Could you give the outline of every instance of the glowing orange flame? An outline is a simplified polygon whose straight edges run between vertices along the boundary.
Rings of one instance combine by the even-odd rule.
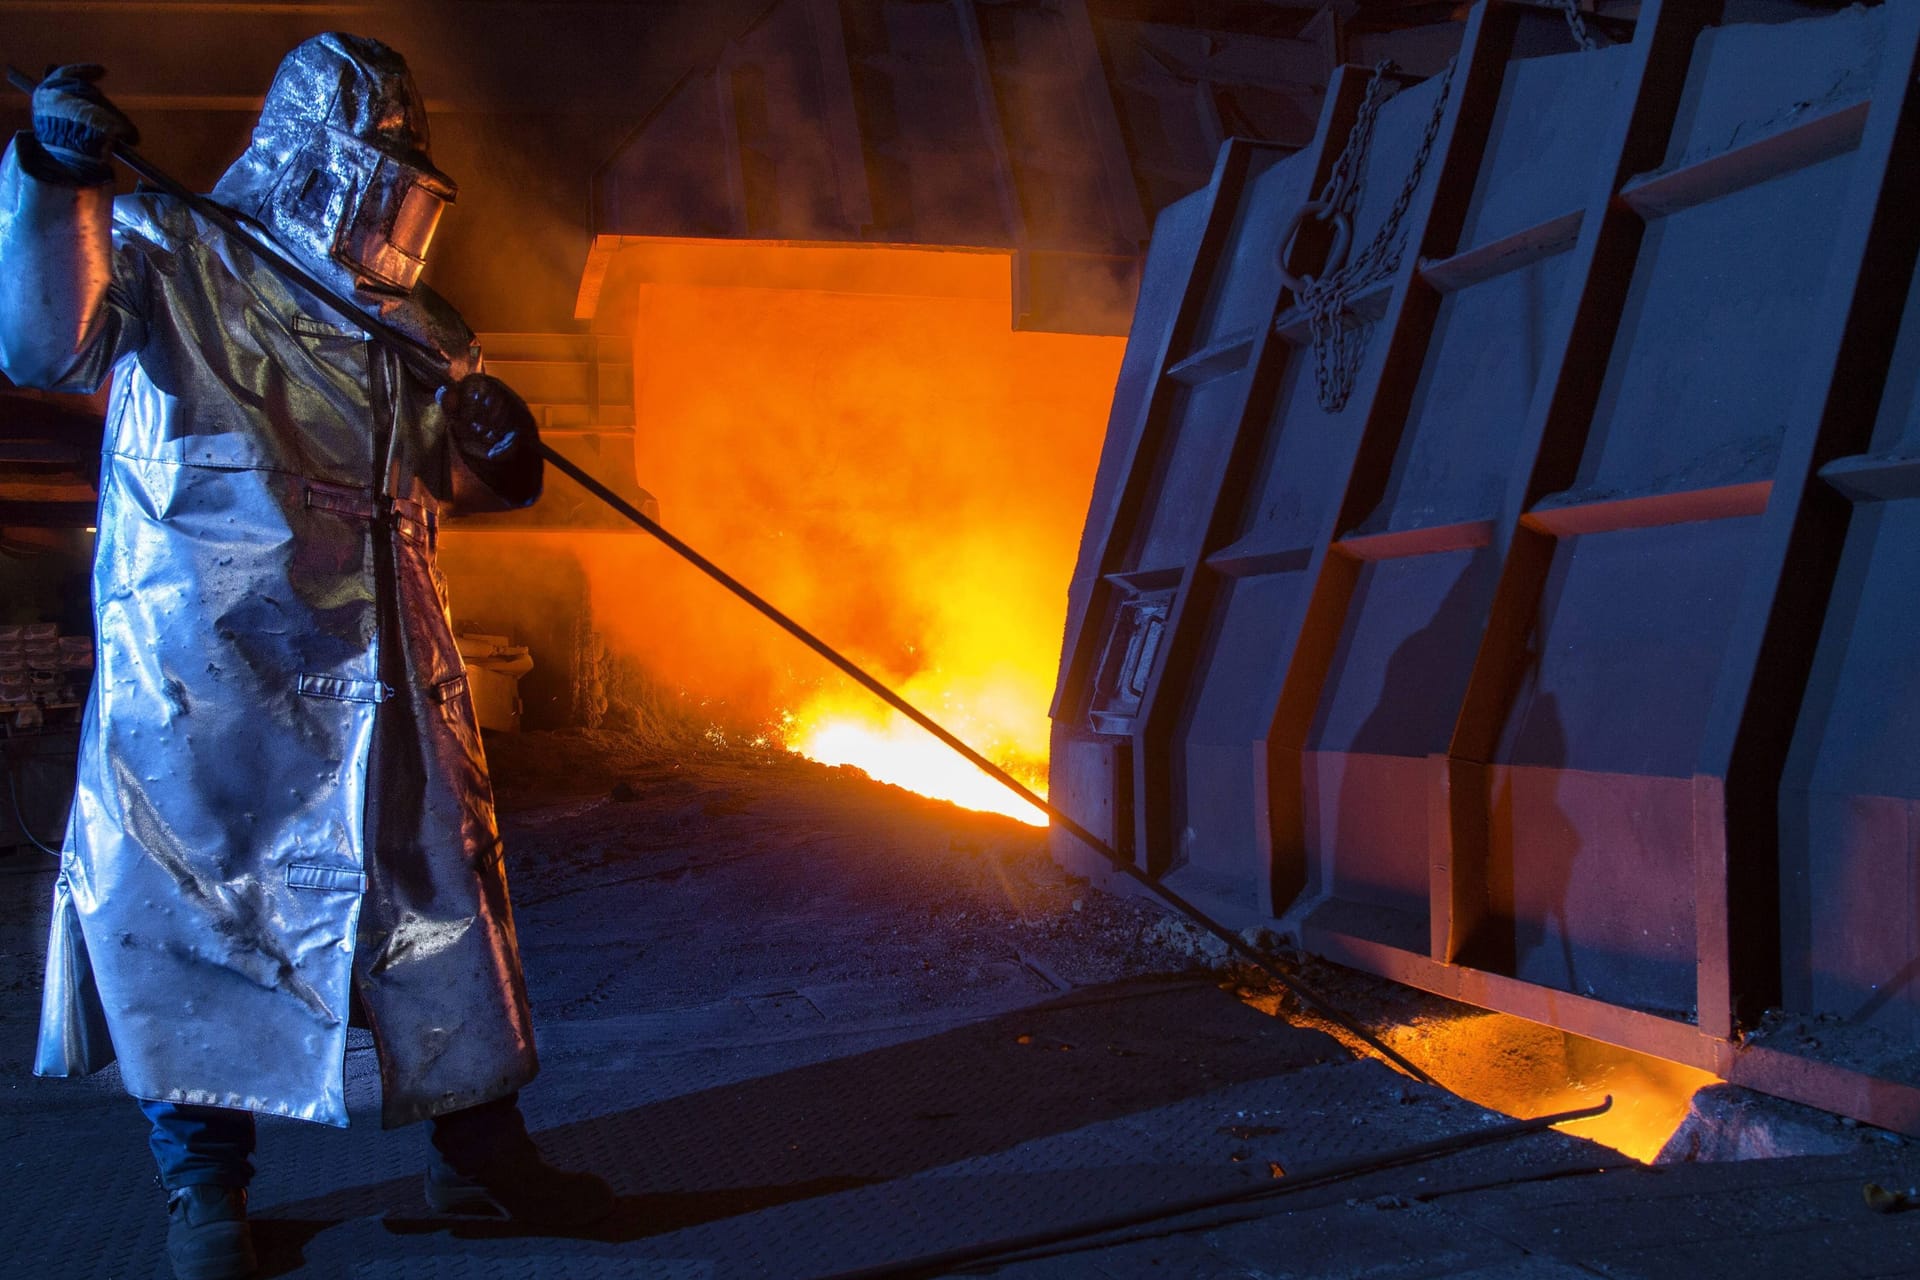
[[[1069,581],[1124,343],[1117,338],[1013,330],[1011,256],[998,252],[630,238],[620,251],[632,305],[637,465],[641,482],[661,498],[663,521],[1011,773],[1043,793],[1051,698]],[[802,754],[944,799],[1041,823],[1032,807],[858,688],[828,683],[791,641],[655,548],[579,543],[593,584],[593,612],[611,647],[697,706],[756,725],[780,722],[779,741]]]
[[[856,766],[876,779],[969,808],[1002,814],[1032,825],[1046,826],[1046,815],[900,715],[893,714],[879,726],[849,717],[828,718],[803,731],[790,745],[793,750],[819,762]],[[1044,786],[1028,785],[1044,795]]]
[[[855,766],[875,779],[973,809],[999,813],[1039,827],[1048,824],[1046,815],[905,717],[882,706],[864,692],[821,695],[786,717],[785,737],[789,749],[822,763]],[[907,682],[906,697],[1044,798],[1047,741],[1044,705],[1010,681],[1000,686],[960,690],[950,685],[939,689],[937,675]]]

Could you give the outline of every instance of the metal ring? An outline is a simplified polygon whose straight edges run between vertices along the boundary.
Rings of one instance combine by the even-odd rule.
[[[1352,239],[1351,223],[1345,214],[1333,209],[1327,201],[1311,201],[1303,204],[1289,223],[1279,241],[1277,264],[1283,286],[1292,291],[1298,300],[1317,279],[1339,270],[1345,263]],[[1296,272],[1289,263],[1298,234],[1309,215],[1323,222],[1331,220],[1334,225],[1334,238],[1317,275]]]

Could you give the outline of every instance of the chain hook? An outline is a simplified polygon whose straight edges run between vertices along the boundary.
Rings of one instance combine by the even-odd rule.
[[[1317,281],[1337,273],[1344,267],[1352,242],[1352,227],[1349,217],[1327,200],[1315,200],[1303,203],[1281,235],[1276,259],[1282,285],[1293,293],[1296,299],[1303,302],[1309,288]],[[1312,275],[1296,269],[1292,261],[1299,234],[1309,217],[1333,224],[1333,240],[1318,271]]]

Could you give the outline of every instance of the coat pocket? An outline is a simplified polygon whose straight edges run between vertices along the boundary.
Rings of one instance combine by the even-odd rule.
[[[302,673],[298,679],[298,691],[305,696],[352,702],[380,703],[393,697],[393,688],[383,682],[362,680],[314,673]]]
[[[286,882],[290,888],[319,891],[341,891],[357,893],[364,893],[366,880],[364,874],[355,869],[296,863],[287,865],[285,873]]]

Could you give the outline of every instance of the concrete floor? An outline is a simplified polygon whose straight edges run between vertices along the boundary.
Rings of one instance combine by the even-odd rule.
[[[1004,1277],[1686,1277],[1920,1276],[1920,1214],[1874,1215],[1862,1206],[1861,1183],[1920,1184],[1913,1148],[1871,1143],[1846,1156],[1644,1168],[1592,1144],[1551,1132],[1318,1186],[1301,1184],[1313,1170],[1504,1123],[1504,1118],[1353,1056],[1331,1037],[1260,1013],[1196,972],[1153,907],[1096,893],[1049,863],[1040,833],[778,755],[651,749],[630,738],[538,734],[493,744],[519,925],[546,1068],[523,1102],[549,1156],[602,1171],[621,1195],[617,1214],[588,1238],[515,1236],[493,1224],[430,1219],[418,1191],[424,1135],[378,1130],[371,1045],[356,1037],[348,1054],[353,1129],[264,1122],[254,1205],[268,1275],[328,1277],[826,1277],[1241,1186],[1300,1190],[1054,1247],[1049,1255],[982,1267]],[[38,854],[0,857],[0,1235],[11,1276],[162,1277],[163,1198],[153,1184],[140,1120],[112,1073],[73,1083],[28,1078],[51,863]]]

